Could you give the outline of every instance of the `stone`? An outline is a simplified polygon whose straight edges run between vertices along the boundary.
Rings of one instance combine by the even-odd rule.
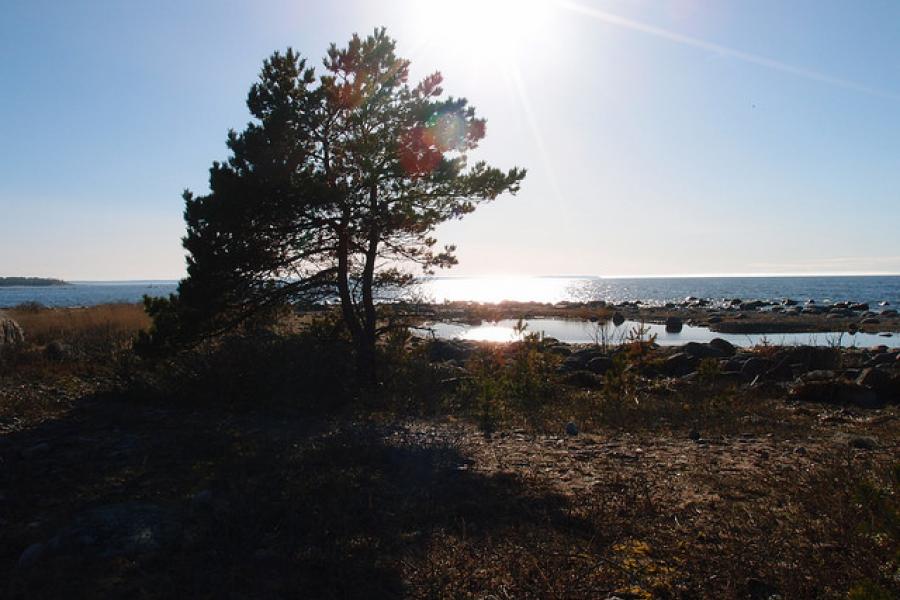
[[[685,353],[681,352],[672,355],[667,358],[663,365],[663,372],[670,376],[681,376],[692,372],[697,360],[693,357]]]
[[[63,530],[47,544],[49,550],[55,554],[92,554],[102,558],[131,557],[157,552],[174,545],[181,539],[181,525],[173,513],[156,505],[134,502],[126,502],[94,508],[77,517],[72,525]]]
[[[869,304],[867,303],[858,303],[854,304],[850,304],[849,309],[852,311],[868,311],[869,309]]]
[[[49,452],[51,448],[49,444],[45,442],[41,442],[22,450],[20,453],[23,458],[28,459],[32,459],[45,454]]]
[[[755,357],[746,360],[741,368],[741,372],[745,377],[752,378],[764,373],[771,368],[771,361],[763,358]]]
[[[587,369],[592,372],[601,375],[606,373],[609,369],[613,367],[613,361],[611,358],[604,356],[599,356],[589,360],[587,364]]]
[[[565,431],[568,436],[577,436],[579,432],[577,425],[573,422],[568,422],[565,427]]]
[[[53,362],[64,362],[71,359],[73,355],[72,348],[68,345],[58,340],[56,340],[49,343],[44,349],[44,357]]]
[[[888,388],[891,384],[891,378],[886,372],[878,368],[868,367],[863,370],[856,379],[856,384],[877,390],[883,390]]]
[[[671,316],[666,319],[665,328],[666,332],[673,333],[678,333],[682,331],[683,325],[682,319],[676,316]]]
[[[864,450],[875,450],[879,447],[877,442],[872,436],[855,436],[849,439],[848,444],[850,447]]]
[[[753,301],[743,302],[739,305],[740,311],[753,311],[757,310],[765,305],[765,303],[759,300],[755,300]]]
[[[696,342],[689,342],[682,346],[681,351],[693,357],[700,358],[724,358],[726,355],[723,351],[708,344],[703,344]]]
[[[736,347],[728,341],[721,338],[714,338],[707,344],[711,347],[721,352],[728,357],[734,356],[736,352]]]
[[[436,339],[431,341],[428,348],[428,357],[431,362],[442,362],[450,360],[457,360],[464,361],[468,359],[472,352],[470,347],[461,342]]]
[[[26,569],[36,564],[44,554],[45,550],[45,545],[41,543],[33,543],[26,548],[19,557],[17,565],[21,569]]]

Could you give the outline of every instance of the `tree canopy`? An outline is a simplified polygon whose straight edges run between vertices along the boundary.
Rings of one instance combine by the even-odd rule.
[[[441,223],[471,213],[479,204],[518,190],[526,171],[516,168],[504,171],[479,162],[470,165],[467,156],[485,135],[486,125],[466,99],[444,95],[441,73],[435,72],[413,85],[409,83],[409,62],[395,55],[395,43],[382,28],[367,37],[353,36],[345,48],[330,45],[319,76],[296,51],[276,52],[265,61],[258,80],[251,88],[246,102],[253,119],[242,132],[229,131],[227,145],[232,153],[225,163],[215,162],[210,171],[210,194],[202,196],[184,193],[188,274],[171,299],[146,301],[159,340],[188,339],[226,329],[261,308],[286,301],[314,301],[339,297],[345,324],[357,346],[361,368],[371,371],[377,332],[376,293],[381,287],[407,284],[415,274],[409,269],[417,265],[426,273],[455,265],[454,246],[438,247],[432,231]]]

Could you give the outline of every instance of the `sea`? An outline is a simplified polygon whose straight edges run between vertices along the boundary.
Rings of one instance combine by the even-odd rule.
[[[612,303],[639,301],[647,305],[660,305],[680,302],[688,298],[707,299],[713,305],[737,298],[744,300],[775,300],[792,299],[800,302],[813,301],[826,304],[840,301],[867,302],[875,312],[887,306],[900,307],[900,276],[704,277],[672,277],[616,278],[572,276],[554,277],[438,277],[423,279],[407,293],[412,298],[428,302],[465,301],[489,303],[507,301],[555,303],[563,301],[582,302],[603,300]],[[0,287],[0,307],[12,307],[25,302],[37,302],[49,307],[76,307],[118,302],[133,303],[141,301],[144,296],[166,296],[176,290],[177,281],[144,280],[140,281],[75,281],[66,285],[45,287]]]

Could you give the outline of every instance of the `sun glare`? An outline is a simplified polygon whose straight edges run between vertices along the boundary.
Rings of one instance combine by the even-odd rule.
[[[475,52],[490,53],[495,57],[509,55],[538,32],[546,23],[554,2],[550,0],[457,0],[451,3],[430,1],[416,3],[419,23],[424,32],[428,32],[434,41],[468,47]]]

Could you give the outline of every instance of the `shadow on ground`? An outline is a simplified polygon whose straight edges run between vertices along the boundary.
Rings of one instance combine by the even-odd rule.
[[[499,539],[524,523],[534,535],[591,537],[590,526],[572,516],[563,497],[509,476],[476,474],[451,443],[410,438],[407,430],[362,422],[338,425],[298,415],[227,415],[207,410],[151,406],[104,397],[81,400],[65,417],[0,438],[0,576],[2,595],[12,598],[59,597],[351,597],[384,598],[429,594],[427,568],[422,559],[442,537]],[[407,580],[415,572],[416,584]]]

